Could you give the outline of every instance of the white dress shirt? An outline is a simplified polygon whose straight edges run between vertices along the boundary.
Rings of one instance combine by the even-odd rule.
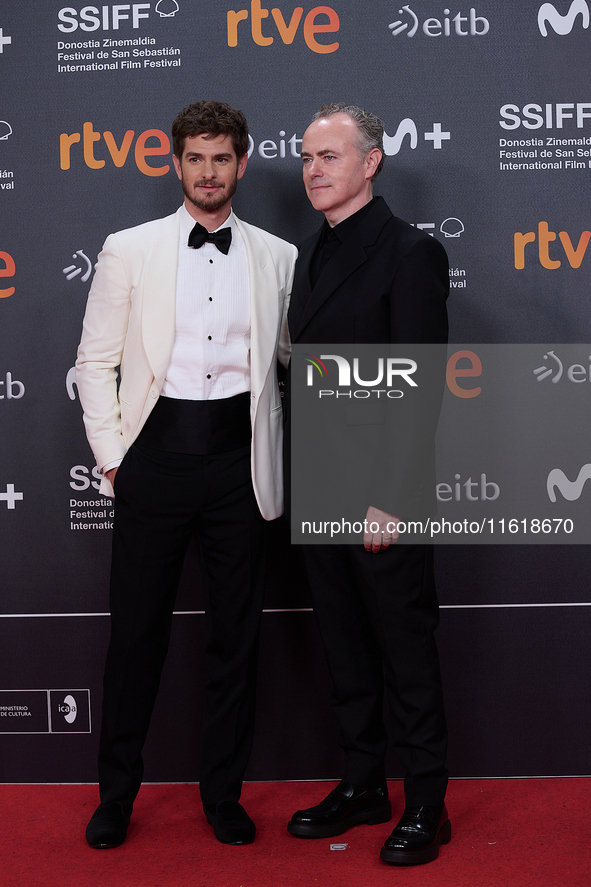
[[[175,340],[161,395],[177,399],[200,400],[227,398],[250,390],[250,295],[248,262],[244,243],[231,212],[228,218],[217,230],[228,227],[232,229],[232,239],[228,254],[224,255],[213,243],[205,243],[198,250],[188,246],[188,236],[196,223],[183,204],[181,208],[176,297]],[[121,459],[102,466],[102,474],[120,465]]]
[[[226,398],[250,390],[249,354],[250,350],[250,316],[248,266],[245,246],[232,214],[218,229],[230,227],[232,231],[232,241],[227,256],[220,252],[213,243],[206,243],[197,250],[188,246],[188,237],[195,223],[183,204],[180,215],[180,230],[176,295],[176,324],[174,345],[161,394],[167,397],[181,399],[202,400]]]

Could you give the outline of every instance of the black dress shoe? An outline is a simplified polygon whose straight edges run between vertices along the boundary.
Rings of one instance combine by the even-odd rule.
[[[377,824],[389,821],[391,817],[391,805],[388,799],[388,791],[386,785],[376,788],[370,788],[355,786],[342,780],[319,805],[295,812],[287,827],[290,833],[297,836],[314,838],[338,836],[353,826],[360,824]]]
[[[208,822],[213,826],[215,837],[222,843],[236,845],[248,844],[254,841],[256,833],[256,826],[244,809],[238,802],[224,801],[216,804],[204,804],[203,808]]]
[[[437,858],[440,845],[449,843],[451,839],[451,826],[445,806],[441,807],[420,806],[406,808],[402,817],[381,850],[380,857],[385,862],[395,865],[411,865],[427,863]]]
[[[86,840],[91,847],[98,849],[112,848],[121,845],[125,840],[132,810],[132,806],[123,804],[118,801],[99,805],[88,824],[86,831]]]

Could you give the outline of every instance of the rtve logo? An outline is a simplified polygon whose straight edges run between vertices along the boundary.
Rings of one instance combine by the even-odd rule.
[[[541,34],[545,37],[548,35],[548,24],[557,35],[564,36],[570,34],[574,28],[575,22],[580,14],[582,20],[581,23],[584,29],[589,28],[590,20],[590,15],[588,3],[584,0],[573,0],[566,14],[562,15],[558,12],[554,4],[548,2],[543,3],[538,12],[538,26]]]
[[[334,53],[339,47],[339,42],[321,43],[316,38],[317,34],[338,32],[340,25],[339,17],[335,10],[329,6],[321,5],[310,9],[304,19],[302,31],[305,42],[309,49],[318,54]],[[303,6],[296,6],[288,21],[279,8],[272,8],[271,14],[281,41],[286,45],[292,45],[301,23],[304,12]],[[260,46],[268,46],[274,43],[274,36],[269,35],[269,28],[266,28],[268,34],[263,34],[263,20],[269,18],[269,10],[262,7],[261,0],[250,0],[250,28],[253,41]],[[227,11],[227,42],[229,47],[236,47],[238,43],[238,27],[241,22],[249,20],[249,9]],[[245,25],[241,29],[241,35],[247,34]]]
[[[538,225],[537,237],[534,231],[525,233],[519,232],[514,233],[514,265],[517,270],[525,269],[526,253],[526,245],[535,243],[537,238],[537,251],[540,264],[548,270],[555,270],[561,267],[562,260],[550,256],[550,243],[556,242],[556,232],[550,230],[547,221],[541,221]],[[570,235],[565,231],[560,231],[558,235],[568,262],[573,269],[578,269],[581,265],[591,238],[591,231],[586,230],[581,233],[576,247],[572,241]],[[528,257],[532,255],[534,248],[529,248]]]
[[[16,272],[16,267],[13,257],[7,252],[0,250],[0,278],[13,278]],[[2,287],[0,280],[0,299],[11,297],[15,292],[15,286]]]
[[[105,159],[95,156],[95,143],[104,142],[103,154],[111,159],[115,167],[122,168],[127,161],[136,133],[132,130],[126,131],[118,144],[111,130],[101,133],[94,130],[92,122],[84,122],[81,132],[60,134],[60,169],[69,170],[71,166],[73,146],[81,144],[83,162],[91,169],[100,169],[105,167]],[[168,136],[160,129],[148,129],[138,135],[135,144],[133,157],[138,170],[146,176],[155,177],[165,175],[170,169],[170,164],[166,164],[153,166],[147,163],[146,158],[170,154],[171,148]],[[75,149],[74,157],[79,156],[80,148]],[[154,140],[156,144],[147,145],[148,140]]]

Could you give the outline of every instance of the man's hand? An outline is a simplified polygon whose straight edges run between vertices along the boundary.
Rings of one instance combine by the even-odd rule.
[[[397,528],[400,518],[370,506],[368,509],[366,517],[366,526],[367,530],[364,534],[364,546],[367,551],[372,551],[375,553],[388,548],[390,544],[394,544],[398,539],[399,533]]]
[[[115,476],[117,472],[118,468],[118,466],[107,471],[104,475],[110,482],[113,487],[114,484]]]

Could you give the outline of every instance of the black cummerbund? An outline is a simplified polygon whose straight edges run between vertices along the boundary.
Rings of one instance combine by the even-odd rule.
[[[250,444],[251,435],[250,408],[250,392],[244,392],[229,398],[202,401],[178,399],[160,396],[137,439],[138,443],[163,451],[198,455],[204,455],[228,452]]]

